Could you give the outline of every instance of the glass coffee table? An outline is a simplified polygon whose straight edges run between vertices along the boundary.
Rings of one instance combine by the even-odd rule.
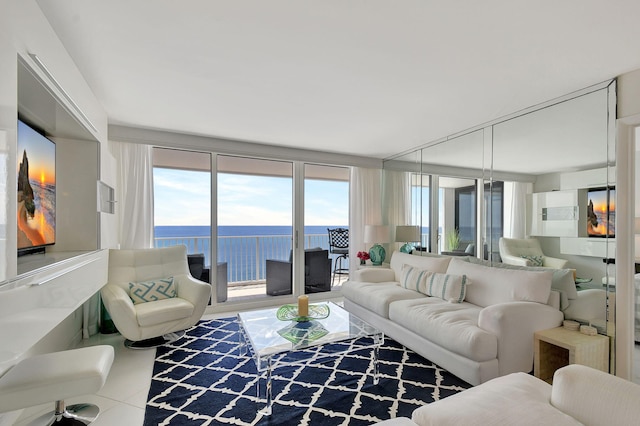
[[[257,386],[257,396],[264,406],[258,410],[262,414],[271,415],[272,399],[271,377],[273,368],[279,363],[284,364],[288,362],[284,355],[311,347],[330,344],[365,337],[371,337],[373,365],[373,381],[376,385],[379,380],[378,359],[379,349],[385,337],[382,332],[333,302],[312,304],[317,307],[328,308],[328,317],[321,319],[312,319],[308,321],[282,320],[277,318],[278,308],[238,313],[238,319],[240,326],[240,354],[245,355],[250,350],[260,376]],[[327,357],[345,352],[328,352]],[[309,311],[313,311],[312,305]]]

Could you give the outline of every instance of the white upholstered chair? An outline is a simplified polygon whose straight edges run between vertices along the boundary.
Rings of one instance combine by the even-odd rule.
[[[201,318],[207,305],[211,292],[211,286],[192,277],[188,269],[186,246],[180,245],[163,248],[128,250],[111,249],[109,255],[108,283],[100,290],[103,302],[119,332],[126,338],[125,345],[134,348],[141,348],[157,346],[180,337],[185,329],[195,325]],[[176,296],[134,304],[130,295],[130,283],[137,283],[164,280],[172,277]]]
[[[564,268],[569,261],[544,255],[538,240],[534,238],[521,239],[505,238],[504,237],[499,239],[499,249],[501,258],[503,263],[522,266],[540,266],[557,269]],[[532,262],[531,257],[535,257],[542,258],[542,265],[536,265]]]

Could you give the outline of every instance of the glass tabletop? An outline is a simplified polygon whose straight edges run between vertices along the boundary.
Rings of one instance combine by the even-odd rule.
[[[381,335],[379,330],[332,302],[318,303],[314,305],[327,305],[330,311],[328,318],[299,322],[292,320],[283,321],[278,319],[276,315],[279,308],[244,312],[238,314],[239,321],[254,354],[258,358],[268,357],[277,354],[335,342],[363,337]]]

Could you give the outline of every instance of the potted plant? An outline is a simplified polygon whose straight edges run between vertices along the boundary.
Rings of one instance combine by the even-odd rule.
[[[366,259],[367,261],[370,257],[369,253],[365,251],[359,251],[357,254],[357,256],[360,260],[360,264],[363,265],[366,263]]]
[[[460,243],[460,236],[459,231],[456,227],[455,229],[451,230],[447,233],[446,240],[448,245],[448,249],[449,251],[453,251],[457,249],[459,247]]]

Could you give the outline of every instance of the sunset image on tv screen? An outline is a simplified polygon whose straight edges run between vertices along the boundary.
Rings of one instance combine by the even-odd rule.
[[[56,198],[55,194],[56,186],[55,161],[55,144],[22,122],[18,122],[18,126],[17,185],[17,199],[18,249],[43,246],[55,243],[55,206]]]
[[[588,195],[587,220],[587,232],[589,236],[608,236],[612,237],[615,236],[615,189],[603,190],[589,190]]]

